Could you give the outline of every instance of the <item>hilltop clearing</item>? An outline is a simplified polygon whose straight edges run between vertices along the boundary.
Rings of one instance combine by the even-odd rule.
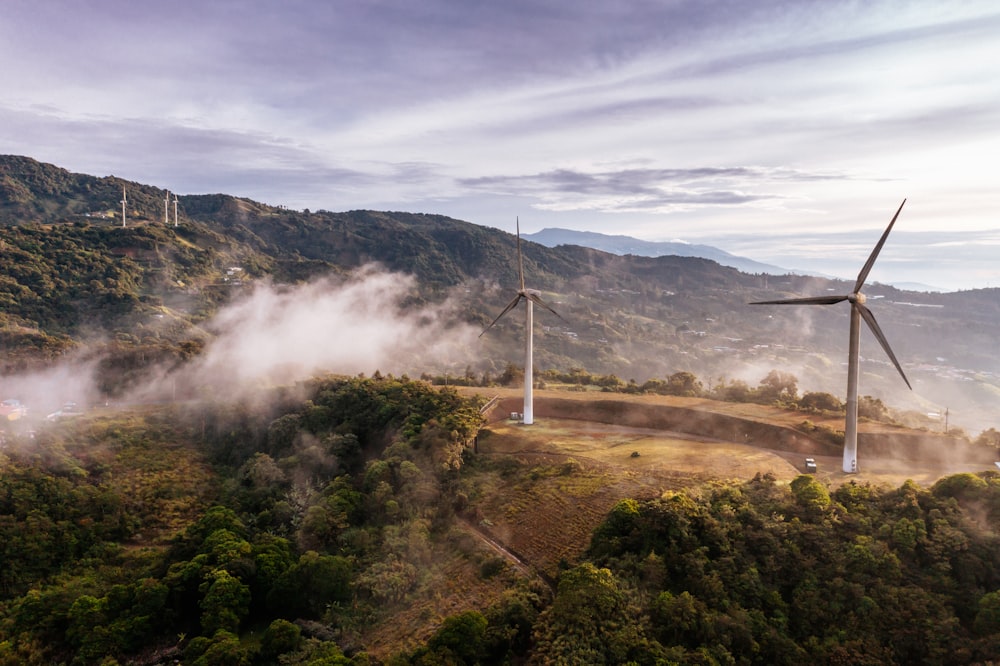
[[[491,389],[489,395],[499,398],[490,414],[490,429],[500,436],[490,440],[494,452],[568,455],[630,470],[643,469],[698,479],[722,480],[751,478],[757,473],[771,473],[781,480],[805,472],[803,461],[806,456],[818,459],[817,479],[835,486],[849,480],[898,484],[910,479],[927,486],[946,475],[992,469],[996,452],[953,436],[877,422],[863,422],[860,426],[860,473],[851,475],[841,472],[841,445],[833,438],[843,427],[843,416],[799,411],[757,404],[723,402],[710,399],[652,395],[630,395],[551,390],[535,391],[535,414],[541,420],[526,428],[508,418],[521,407],[520,389]]]
[[[545,390],[535,392],[536,423],[526,427],[508,416],[521,408],[520,389],[491,389],[488,395],[500,398],[489,413],[490,423],[480,435],[478,449],[494,466],[477,473],[473,515],[487,533],[547,576],[556,576],[560,563],[576,561],[586,549],[591,534],[617,502],[626,498],[656,498],[668,492],[709,482],[750,480],[759,475],[771,475],[780,483],[788,483],[804,472],[805,456],[817,459],[816,479],[833,487],[848,482],[900,485],[909,479],[928,487],[944,475],[992,469],[991,452],[971,450],[959,439],[877,423],[864,423],[861,428],[861,471],[851,476],[842,472],[839,446],[803,432],[803,421],[832,430],[842,425],[842,417],[824,416],[754,404],[722,402],[699,398]],[[945,447],[964,451],[965,458],[947,461],[934,454],[923,460],[906,458]],[[482,391],[462,389],[470,394]]]

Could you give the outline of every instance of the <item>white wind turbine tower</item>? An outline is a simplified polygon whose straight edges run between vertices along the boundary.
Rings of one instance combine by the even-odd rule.
[[[481,333],[480,337],[493,326],[506,314],[517,306],[523,298],[526,304],[525,329],[524,405],[522,421],[524,425],[533,425],[533,304],[537,304],[554,314],[561,319],[563,318],[541,299],[539,290],[527,289],[524,281],[523,264],[519,231],[519,218],[517,224],[517,245],[519,289],[516,296],[505,308]]]
[[[852,292],[846,295],[811,297],[754,302],[750,304],[800,304],[827,305],[848,301],[851,305],[845,435],[843,458],[843,471],[847,473],[857,473],[857,426],[860,320],[864,319],[866,323],[879,342],[908,387],[912,388],[882,331],[876,321],[872,313],[865,304],[866,298],[860,291],[906,201],[905,198],[858,275]]]
[[[169,191],[166,191],[165,196],[164,222],[165,226],[169,223],[169,203],[170,195]]]
[[[174,196],[174,227],[176,228],[178,225],[178,199],[176,193]]]
[[[123,222],[122,227],[124,228],[126,225],[126,216],[127,196],[125,187],[123,185],[123,197],[121,201],[122,207],[122,216]]]

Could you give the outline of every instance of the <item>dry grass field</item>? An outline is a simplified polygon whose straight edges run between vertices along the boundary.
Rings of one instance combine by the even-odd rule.
[[[535,424],[526,426],[508,417],[521,406],[520,390],[502,389],[489,392],[500,399],[479,441],[479,452],[495,466],[477,475],[472,499],[477,519],[487,532],[545,575],[556,575],[561,560],[572,564],[586,549],[592,532],[618,500],[625,498],[651,498],[668,491],[707,483],[750,479],[759,474],[769,474],[786,483],[803,473],[805,456],[817,459],[817,479],[832,486],[851,481],[897,486],[910,479],[925,486],[948,474],[993,469],[991,459],[951,459],[942,452],[953,443],[946,437],[879,424],[862,423],[858,474],[842,473],[839,447],[805,436],[798,427],[805,420],[842,430],[842,419],[820,417],[760,405],[660,396],[631,396],[573,391],[536,391]],[[933,453],[922,461],[919,454],[926,451]],[[894,442],[895,450],[881,440]]]
[[[718,480],[752,478],[754,474],[771,472],[780,479],[804,473],[803,462],[806,455],[818,460],[817,478],[834,486],[847,481],[901,484],[909,479],[926,486],[949,474],[995,469],[991,458],[983,451],[974,451],[957,438],[885,424],[862,421],[859,425],[859,473],[847,475],[841,471],[841,448],[806,435],[800,427],[805,421],[834,430],[843,430],[843,417],[819,415],[749,403],[727,403],[707,399],[649,395],[627,395],[551,390],[536,391],[535,424],[525,427],[505,417],[521,407],[520,389],[490,389],[488,395],[501,398],[491,417],[490,429],[506,433],[521,432],[522,452],[544,445],[549,452],[563,452],[610,463],[619,459],[617,447],[630,445],[640,453],[640,460],[630,459],[631,468],[645,466],[658,471],[670,470],[693,478]],[[641,446],[652,446],[647,457]],[[779,457],[786,466],[771,462]]]

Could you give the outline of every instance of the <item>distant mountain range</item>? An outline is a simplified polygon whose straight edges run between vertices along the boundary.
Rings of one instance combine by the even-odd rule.
[[[715,246],[689,243],[682,241],[648,241],[624,235],[614,235],[557,228],[546,228],[533,234],[523,234],[522,238],[552,248],[562,245],[571,245],[584,247],[623,256],[663,257],[670,256],[702,258],[711,260],[723,266],[731,267],[748,274],[789,275],[812,276],[836,279],[830,271],[810,271],[797,268],[789,268],[762,262],[730,253]],[[903,290],[923,292],[942,292],[950,290],[914,280],[891,279],[884,282]],[[842,277],[846,277],[856,268],[852,264]]]
[[[648,241],[624,235],[610,235],[594,232],[580,231],[558,228],[546,228],[534,234],[523,234],[523,238],[548,247],[556,247],[560,245],[575,245],[591,248],[618,255],[631,255],[651,257],[671,256],[692,257],[708,259],[721,265],[736,268],[742,272],[751,274],[760,273],[773,275],[794,274],[806,274],[800,271],[791,270],[732,254],[713,246],[687,243],[679,241]]]

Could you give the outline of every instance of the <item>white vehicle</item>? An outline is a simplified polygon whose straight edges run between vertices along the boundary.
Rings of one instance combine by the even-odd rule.
[[[805,468],[807,473],[815,473],[817,470],[817,465],[814,459],[810,457],[805,459]]]
[[[51,421],[55,421],[60,419],[72,417],[81,415],[83,412],[75,402],[68,402],[63,405],[61,409],[46,416],[46,420]]]

